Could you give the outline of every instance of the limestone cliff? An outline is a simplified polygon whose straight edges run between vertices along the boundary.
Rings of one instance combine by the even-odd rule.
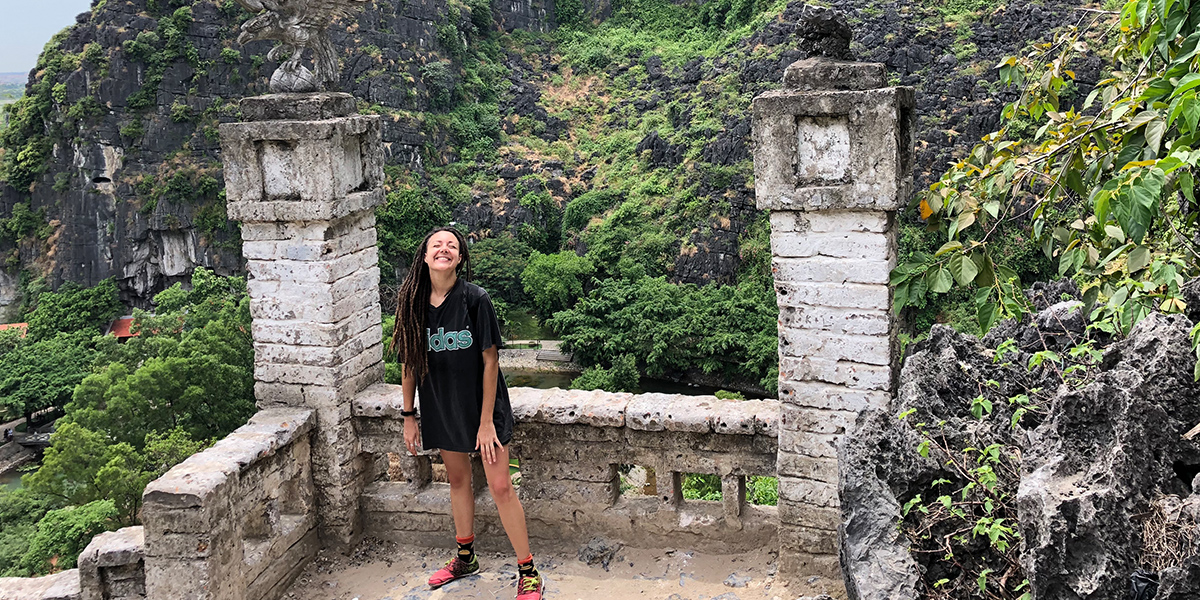
[[[534,231],[550,251],[560,243],[584,252],[583,238],[558,230],[563,208],[586,191],[612,185],[605,171],[625,157],[571,131],[583,114],[602,118],[601,132],[637,132],[627,148],[646,173],[671,173],[680,189],[654,192],[673,197],[644,211],[666,238],[652,250],[662,256],[659,273],[679,282],[732,283],[761,238],[763,215],[754,208],[749,151],[749,98],[778,86],[787,63],[818,52],[886,62],[894,81],[918,87],[917,185],[927,184],[954,156],[992,128],[1005,97],[991,66],[1066,21],[1077,0],[993,8],[981,1],[975,16],[951,28],[940,7],[874,0],[836,0],[832,5],[843,17],[816,14],[797,1],[719,54],[668,65],[652,51],[592,57],[583,90],[593,90],[594,106],[563,108],[563,96],[581,79],[582,65],[568,64],[555,45],[555,0],[511,3],[485,0],[379,0],[351,26],[335,25],[335,42],[342,51],[340,88],[361,98],[361,109],[386,115],[384,141],[391,175],[414,180],[478,237],[505,231]],[[0,139],[6,169],[0,187],[0,268],[0,298],[10,297],[19,270],[46,276],[53,286],[69,280],[89,285],[115,275],[127,303],[144,306],[155,292],[183,278],[198,264],[226,274],[240,270],[238,229],[225,218],[217,123],[237,119],[236,99],[266,92],[268,44],[236,45],[236,28],[247,16],[230,0],[99,0],[50,43],[29,80],[27,100]],[[463,124],[456,109],[478,100],[499,110],[467,128],[499,123],[499,151],[464,159]],[[610,6],[604,0],[582,3],[582,16],[602,20]],[[602,216],[624,199],[618,196],[581,217]],[[1099,71],[1099,63],[1079,70],[1083,90]],[[430,182],[426,170],[456,164]],[[520,29],[534,35],[486,35]],[[670,126],[647,126],[648,114]],[[469,191],[448,190],[445,180],[462,187]],[[491,54],[477,51],[485,37]]]

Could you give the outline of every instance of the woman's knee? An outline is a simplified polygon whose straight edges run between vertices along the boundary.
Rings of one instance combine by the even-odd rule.
[[[490,491],[496,504],[503,504],[517,500],[516,492],[510,480],[506,478],[498,478],[488,482]]]

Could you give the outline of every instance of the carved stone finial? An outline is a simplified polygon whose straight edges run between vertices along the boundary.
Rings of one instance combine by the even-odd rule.
[[[270,90],[275,93],[296,93],[332,91],[338,79],[338,59],[327,29],[334,18],[350,19],[372,0],[235,0],[243,7],[256,15],[242,24],[238,42],[242,44],[262,40],[276,40],[279,44],[267,54],[270,60],[278,60],[285,55],[289,55],[272,76],[270,80]],[[305,49],[312,49],[314,70],[309,69],[301,63]]]

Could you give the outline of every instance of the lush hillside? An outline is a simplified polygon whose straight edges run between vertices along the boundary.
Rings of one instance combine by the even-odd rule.
[[[992,68],[999,57],[1022,49],[1072,17],[1073,2],[1005,6],[981,0],[927,4],[850,0],[832,3],[837,13],[780,0],[672,4],[663,0],[624,0],[611,6],[573,3],[522,8],[503,3],[428,0],[420,2],[379,1],[352,26],[334,26],[343,53],[341,87],[362,99],[362,110],[386,115],[388,203],[378,211],[386,284],[403,275],[417,239],[430,226],[453,221],[471,231],[480,280],[511,307],[532,309],[544,320],[588,293],[589,301],[552,322],[583,357],[605,367],[630,354],[644,373],[675,375],[699,369],[730,380],[772,382],[774,314],[765,216],[754,209],[748,109],[754,95],[778,86],[787,63],[818,53],[886,62],[895,82],[917,86],[921,124],[917,174],[923,183],[935,180],[946,162],[992,128],[1004,95]],[[201,265],[229,274],[240,270],[237,226],[225,220],[216,124],[237,118],[236,98],[265,92],[266,45],[236,46],[235,27],[247,16],[229,0],[131,0],[100,3],[47,45],[25,98],[8,111],[13,122],[0,137],[0,251],[9,274],[26,273],[20,280],[90,284],[114,276],[124,302],[139,306]],[[937,305],[924,308],[924,321],[953,317]],[[925,243],[913,229],[908,245]]]

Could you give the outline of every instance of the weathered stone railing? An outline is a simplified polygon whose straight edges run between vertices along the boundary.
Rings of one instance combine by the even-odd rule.
[[[731,552],[774,546],[777,520],[776,507],[746,504],[746,476],[775,476],[778,401],[735,401],[706,397],[512,388],[509,393],[517,422],[512,447],[520,466],[519,494],[524,501],[531,537],[543,543],[577,545],[597,536],[640,547],[664,547],[684,544],[700,550]],[[399,386],[378,384],[359,394],[353,405],[363,451],[378,454],[400,454],[402,481],[379,481],[367,486],[362,501],[364,528],[376,536],[432,546],[447,546],[452,532],[448,484],[432,483],[432,454],[408,455],[403,444],[402,400]],[[480,468],[476,463],[475,487],[479,521],[480,543],[506,547],[507,543]],[[684,501],[680,481],[686,473],[717,475],[722,479],[722,501]],[[656,473],[657,495],[622,494],[619,467],[644,466]]]
[[[117,531],[104,533],[95,537],[79,558],[81,600],[143,600],[146,596],[144,557],[144,527],[125,527]]]
[[[241,428],[203,452],[193,455],[147,487],[144,498],[146,597],[179,600],[194,598],[234,598],[250,600],[277,599],[319,548],[310,438],[315,422],[312,410],[292,409],[263,409]]]
[[[143,527],[137,526],[97,535],[78,557],[78,568],[39,578],[0,578],[0,600],[144,600],[146,596],[145,584]]]
[[[310,441],[315,422],[311,409],[271,409],[258,412],[247,424],[203,452],[191,456],[148,486],[143,498],[143,527],[129,527],[96,536],[79,557],[79,568],[46,577],[0,579],[0,600],[115,600],[227,598],[254,600],[278,598],[319,548]]]

